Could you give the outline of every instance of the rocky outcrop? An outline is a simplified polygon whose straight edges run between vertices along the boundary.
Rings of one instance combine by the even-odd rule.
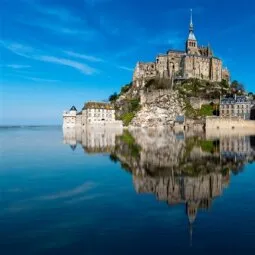
[[[157,91],[145,92],[141,92],[141,104],[142,108],[136,115],[130,124],[130,127],[144,127],[148,128],[153,127],[151,128],[158,127],[169,127],[173,125],[175,120],[178,115],[184,115],[184,109],[185,105],[183,100],[179,96],[178,91],[168,90],[155,90]]]

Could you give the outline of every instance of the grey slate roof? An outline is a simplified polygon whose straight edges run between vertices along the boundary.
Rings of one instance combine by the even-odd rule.
[[[190,31],[189,33],[188,40],[192,40],[196,41],[196,38],[193,32],[194,31]]]
[[[237,96],[236,98],[232,97],[228,98],[225,98],[221,99],[221,104],[237,104],[246,103],[250,103],[252,102],[248,100],[246,96]]]
[[[77,111],[76,107],[74,106],[73,105],[70,109],[70,111]]]

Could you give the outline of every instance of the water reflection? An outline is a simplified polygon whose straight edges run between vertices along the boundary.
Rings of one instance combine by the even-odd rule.
[[[122,129],[78,129],[74,129],[70,128],[72,129],[63,129],[64,142],[65,144],[69,144],[72,150],[76,150],[77,144],[80,144],[84,150],[85,153],[109,153],[113,151],[115,146],[116,136],[118,136],[122,134]]]
[[[198,135],[183,133],[176,134],[167,130],[133,130],[129,131],[95,130],[70,130],[64,131],[64,142],[68,144],[74,149],[77,144],[81,144],[86,153],[109,153],[109,157],[114,163],[119,162],[122,168],[132,174],[134,189],[138,194],[145,193],[153,193],[158,200],[164,201],[170,205],[184,204],[190,227],[190,234],[192,237],[192,226],[197,216],[199,210],[208,211],[211,207],[214,199],[222,195],[225,188],[229,187],[231,173],[236,174],[242,171],[245,164],[255,161],[255,136],[225,135],[208,139],[205,134]]]

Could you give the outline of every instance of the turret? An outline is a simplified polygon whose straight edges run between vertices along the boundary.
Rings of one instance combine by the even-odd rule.
[[[75,106],[72,106],[70,109],[70,114],[72,115],[76,115],[77,114],[77,110]]]
[[[77,108],[76,110],[75,106],[72,106],[69,111],[65,111],[63,114],[63,126],[64,128],[69,127],[75,127],[77,112]]]

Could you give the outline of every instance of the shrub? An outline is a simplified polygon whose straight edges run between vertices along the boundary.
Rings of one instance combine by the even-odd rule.
[[[214,109],[213,105],[209,104],[210,105],[205,104],[207,105],[202,105],[199,113],[201,116],[212,116],[213,114]]]
[[[122,114],[120,118],[123,122],[124,127],[125,126],[128,126],[134,117],[135,115],[135,113],[131,112],[126,113]]]
[[[135,112],[139,110],[140,106],[140,100],[138,99],[133,99],[131,100],[130,101],[130,110],[131,112]]]
[[[117,100],[118,99],[118,95],[115,91],[115,93],[109,96],[109,101],[112,102]]]
[[[171,81],[168,79],[156,77],[157,78],[155,78],[148,80],[146,84],[145,83],[145,88],[153,90],[164,89],[170,89],[171,87]]]
[[[132,85],[132,83],[130,83],[125,85],[121,88],[120,96],[121,95],[125,93],[128,92]]]

